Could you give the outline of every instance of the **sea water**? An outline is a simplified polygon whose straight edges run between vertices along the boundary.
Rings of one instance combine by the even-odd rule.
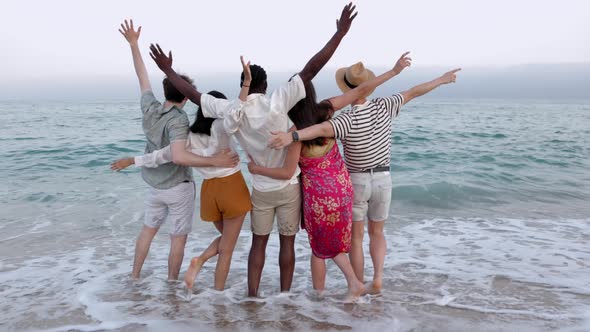
[[[144,143],[138,102],[0,102],[0,205],[0,330],[85,331],[206,331],[342,330],[385,331],[590,331],[590,109],[589,101],[481,100],[422,100],[407,105],[394,123],[392,155],[393,201],[384,231],[388,245],[383,290],[380,295],[365,295],[355,304],[345,303],[346,282],[334,263],[328,263],[327,292],[321,296],[311,290],[308,235],[302,230],[296,238],[297,263],[291,293],[279,293],[278,238],[274,232],[269,241],[259,300],[246,298],[247,260],[251,239],[249,216],[246,220],[236,247],[225,292],[212,290],[215,259],[205,264],[191,295],[181,282],[167,282],[168,224],[155,238],[140,281],[129,280],[135,238],[142,226],[144,197],[147,188],[134,168],[116,174],[108,168],[114,159],[143,153]],[[216,235],[213,225],[198,220],[198,213],[187,244],[182,274],[192,256],[198,255]],[[370,280],[373,273],[366,239],[366,279]],[[244,157],[241,162],[246,179],[250,180]],[[195,108],[187,107],[191,120]]]

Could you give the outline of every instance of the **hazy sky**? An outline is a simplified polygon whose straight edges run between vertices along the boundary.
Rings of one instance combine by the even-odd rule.
[[[49,80],[74,77],[93,79],[127,77],[133,74],[129,49],[116,28],[124,18],[132,17],[136,23],[143,26],[141,47],[150,72],[158,72],[148,55],[147,48],[150,42],[159,42],[165,50],[172,49],[175,56],[175,67],[188,73],[221,71],[236,72],[240,70],[239,55],[243,54],[269,71],[292,71],[300,69],[311,56],[324,45],[335,30],[335,21],[346,1],[310,0],[285,1],[269,0],[232,1],[227,0],[205,1],[136,1],[19,0],[4,2],[0,14],[0,40],[2,47],[0,54],[0,81]],[[328,66],[332,68],[350,64],[360,59],[370,66],[378,67],[392,64],[403,51],[411,50],[415,66],[500,66],[531,63],[573,63],[590,61],[590,0],[547,1],[543,0],[497,0],[493,1],[455,0],[414,0],[408,1],[360,0],[356,2],[359,14],[348,35]]]

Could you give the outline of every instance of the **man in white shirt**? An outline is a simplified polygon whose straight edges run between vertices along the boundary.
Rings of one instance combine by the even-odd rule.
[[[287,113],[297,102],[305,97],[305,85],[311,81],[329,60],[348,31],[355,16],[353,3],[345,6],[337,23],[337,31],[323,48],[309,60],[301,72],[268,96],[266,94],[267,84],[266,73],[262,67],[255,65],[250,66],[252,78],[249,95],[240,112],[231,112],[232,101],[222,100],[203,94],[189,84],[185,83],[173,69],[171,53],[167,56],[159,46],[151,46],[152,58],[175,86],[191,100],[202,108],[205,116],[212,117],[225,118],[226,129],[235,134],[241,146],[257,164],[270,168],[282,167],[287,151],[270,149],[266,145],[272,131],[287,131],[291,125]],[[259,175],[253,175],[253,182],[251,222],[253,235],[248,264],[248,296],[257,296],[261,275],[265,261],[265,251],[276,214],[280,238],[280,249],[279,258],[281,291],[286,292],[290,290],[293,276],[295,261],[294,243],[301,216],[301,195],[297,177],[300,171],[298,167],[291,178],[286,180],[279,180]]]

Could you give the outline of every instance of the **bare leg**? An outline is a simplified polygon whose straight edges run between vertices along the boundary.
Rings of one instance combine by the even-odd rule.
[[[311,265],[312,282],[314,290],[321,292],[325,290],[325,286],[326,270],[325,260],[316,256],[312,253],[310,261]]]
[[[290,236],[279,235],[280,241],[279,263],[280,271],[280,288],[281,292],[289,292],[292,284],[295,264],[295,252],[294,248],[295,236],[296,235]]]
[[[189,268],[185,274],[184,279],[187,288],[192,289],[195,280],[202,267],[206,261],[218,254],[218,249],[221,236],[215,238],[200,256],[194,257],[191,260]],[[218,231],[221,233],[223,232],[223,224],[220,220],[219,222],[213,222]]]
[[[364,287],[363,283],[358,280],[351,265],[347,255],[343,253],[339,253],[336,257],[332,258],[344,274],[347,281],[348,287],[348,294],[349,298],[354,299],[358,298],[364,291]]]
[[[253,297],[257,297],[262,272],[265,262],[265,253],[269,235],[259,235],[253,234],[252,240],[252,244],[249,255],[248,262],[248,296]]]
[[[223,221],[223,230],[221,238],[219,242],[218,251],[219,256],[216,267],[215,274],[214,288],[217,290],[224,290],[231,263],[233,252],[240,233],[245,216],[245,214],[235,218],[228,219]]]
[[[372,287],[374,291],[379,292],[382,287],[382,282],[384,266],[384,262],[386,253],[386,243],[383,231],[384,225],[384,221],[369,221],[368,227],[370,242],[370,253],[372,260],[374,268],[374,274]]]
[[[185,235],[179,235],[171,236],[171,246],[169,254],[168,265],[168,280],[177,280],[179,275],[180,270],[184,256],[184,253],[187,237],[186,233]]]
[[[364,282],[364,253],[363,249],[364,231],[364,221],[354,221],[352,224],[352,233],[351,246],[349,254],[350,261],[352,265],[354,271],[359,281]]]
[[[132,279],[139,279],[141,270],[150,248],[153,239],[157,232],[158,232],[159,228],[151,228],[144,225],[136,241],[135,253],[132,274]]]

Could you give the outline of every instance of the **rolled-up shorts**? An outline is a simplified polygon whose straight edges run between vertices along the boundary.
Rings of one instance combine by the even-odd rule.
[[[168,220],[171,226],[170,235],[174,236],[185,235],[191,232],[194,212],[195,208],[195,186],[193,182],[183,182],[174,187],[167,189],[162,189],[150,188],[145,205],[145,212],[144,225],[151,228],[159,228]]]
[[[353,213],[353,221],[364,221],[367,219],[373,221],[384,221],[388,219],[390,205],[392,194],[392,184],[390,171],[384,172],[350,173],[351,178],[354,190]]]
[[[215,222],[238,217],[247,213],[252,207],[249,190],[241,172],[240,171],[225,177],[208,179],[204,180],[201,187],[200,200],[201,204],[200,209],[200,213],[202,221],[208,221]]]
[[[277,223],[279,234],[286,236],[293,236],[298,232],[301,218],[301,198],[300,183],[296,184],[290,184],[286,187],[277,191],[263,192],[253,189],[251,197],[252,202],[251,221],[252,232],[257,235],[267,235],[271,233],[276,214]]]

